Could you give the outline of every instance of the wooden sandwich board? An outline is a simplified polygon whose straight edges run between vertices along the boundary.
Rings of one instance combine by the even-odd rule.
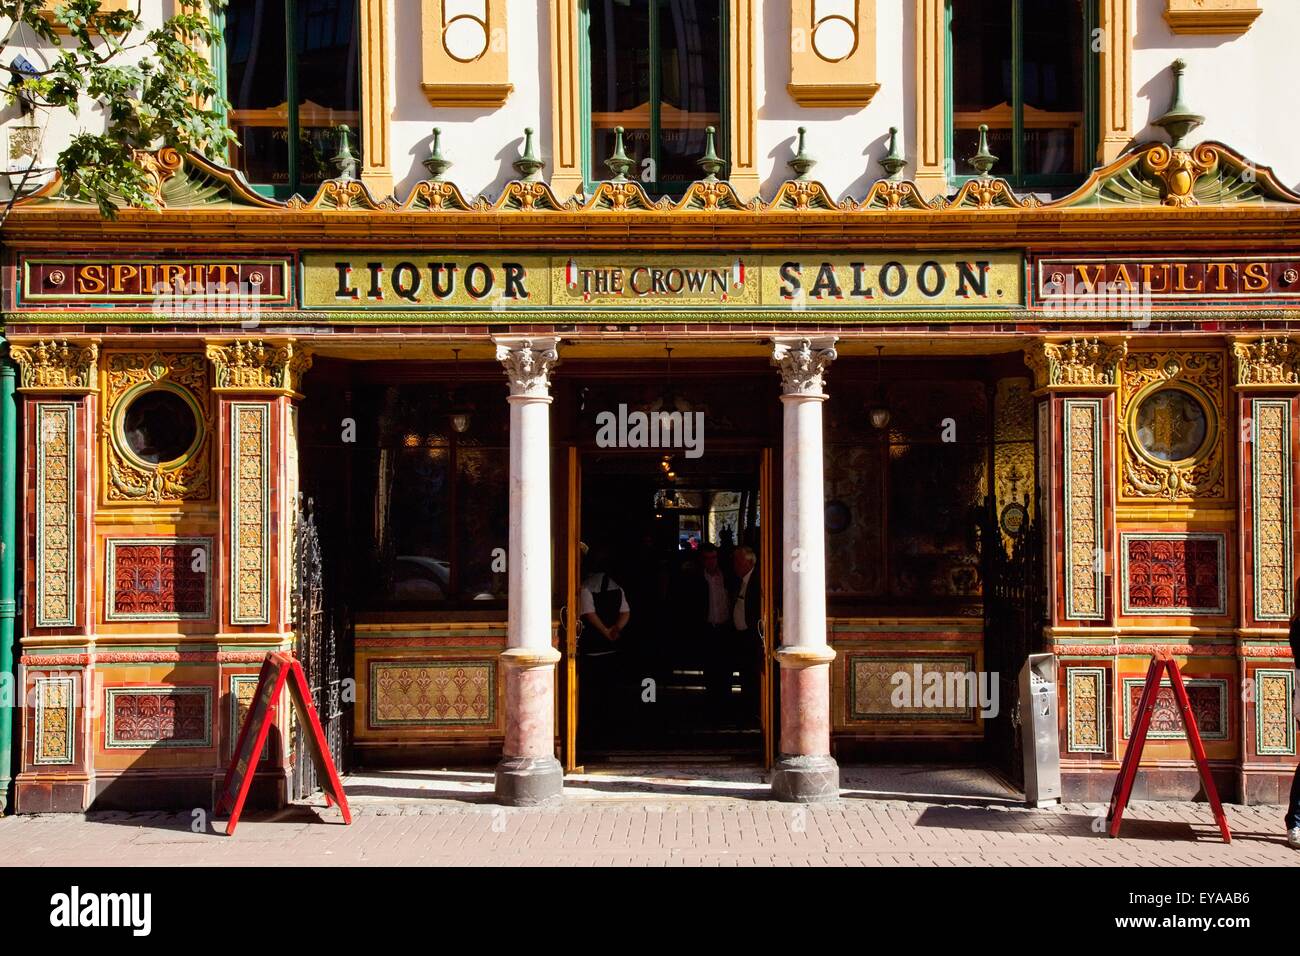
[[[242,726],[215,810],[218,815],[227,807],[231,812],[224,831],[231,836],[236,827],[270,730],[274,723],[286,686],[300,724],[307,728],[306,743],[324,792],[327,806],[337,802],[346,825],[351,823],[350,810],[325,738],[301,665],[288,653],[272,652],[263,662],[254,696]]]
[[[1148,670],[1128,746],[1111,798],[1108,819],[1110,837],[1118,837],[1125,808],[1130,797],[1154,710],[1162,676],[1167,673],[1206,794],[1224,841],[1232,842],[1227,820],[1208,766],[1206,754],[1193,713],[1188,695],[1176,661],[1167,649],[1160,649],[1153,657]]]

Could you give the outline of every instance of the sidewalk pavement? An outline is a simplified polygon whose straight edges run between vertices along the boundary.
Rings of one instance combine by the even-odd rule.
[[[8,817],[0,821],[0,865],[48,866],[585,865],[1080,866],[1223,866],[1300,865],[1300,853],[1286,846],[1279,807],[1226,807],[1234,841],[1223,845],[1207,803],[1137,803],[1129,808],[1119,840],[1104,835],[1105,805],[1073,804],[1032,811],[993,776],[971,769],[843,768],[844,796],[835,804],[801,807],[770,801],[762,774],[750,769],[653,767],[568,777],[565,800],[555,808],[505,809],[491,802],[491,774],[483,771],[389,771],[350,775],[344,780],[355,822],[343,827],[338,808],[325,809],[321,797],[274,814],[247,814],[233,837],[223,836],[223,821],[213,826],[203,811]]]

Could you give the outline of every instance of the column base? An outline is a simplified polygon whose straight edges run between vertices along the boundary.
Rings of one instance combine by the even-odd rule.
[[[495,796],[497,801],[505,806],[524,807],[544,806],[562,799],[563,768],[554,756],[541,757],[505,757],[498,763],[495,773]]]
[[[840,794],[838,765],[832,756],[781,755],[773,769],[771,787],[773,798],[784,802],[805,803],[819,803],[837,800]]]

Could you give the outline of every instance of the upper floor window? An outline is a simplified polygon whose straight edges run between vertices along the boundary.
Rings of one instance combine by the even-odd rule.
[[[329,161],[339,152],[339,124],[351,127],[350,148],[359,161],[360,79],[357,0],[229,0],[224,11],[225,63],[227,97],[231,103],[230,124],[239,141],[231,150],[231,162],[253,183],[282,196],[309,189],[338,173]]]
[[[704,177],[697,162],[706,150],[706,127],[717,130],[716,151],[723,157],[723,78],[727,69],[722,0],[587,0],[586,61],[589,76],[588,95],[589,120],[588,177],[592,180],[611,178],[604,161],[615,152],[615,127],[624,128],[624,152],[635,164],[627,175],[655,193],[682,193],[690,182]]]
[[[955,158],[957,176],[974,174],[967,160],[978,151],[979,126],[988,125],[990,151],[1000,158],[993,173],[1023,187],[1063,187],[1077,184],[1091,167],[1096,144],[1095,117],[1096,66],[1093,48],[1094,0],[949,0],[951,147],[948,154]]]

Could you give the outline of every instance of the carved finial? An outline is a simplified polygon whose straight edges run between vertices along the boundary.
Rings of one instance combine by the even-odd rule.
[[[1163,127],[1171,138],[1171,145],[1176,149],[1185,148],[1187,137],[1205,122],[1205,117],[1190,110],[1183,101],[1183,77],[1186,67],[1185,61],[1180,58],[1174,61],[1171,68],[1174,76],[1174,86],[1173,103],[1170,108],[1164,115],[1153,121],[1153,125]]]
[[[431,154],[424,160],[423,164],[428,171],[430,180],[437,182],[442,181],[444,175],[453,163],[442,155],[440,143],[441,132],[440,127],[433,127],[432,132]]]
[[[533,127],[525,128],[525,137],[522,155],[514,161],[513,166],[523,182],[542,182],[541,171],[546,164],[536,156],[533,149]]]
[[[816,165],[817,160],[806,153],[806,128],[802,126],[798,128],[798,149],[793,158],[789,160],[788,164],[795,173],[795,181],[806,181],[810,170]]]
[[[714,126],[707,126],[706,131],[706,145],[705,154],[696,162],[705,173],[703,182],[718,182],[718,175],[725,166],[725,162],[716,154],[714,142],[715,130]]]
[[[355,180],[357,176],[357,159],[350,149],[350,138],[351,130],[347,124],[339,124],[335,131],[338,137],[337,153],[329,160],[337,174],[335,178],[346,181]]]
[[[977,153],[967,161],[977,170],[980,179],[990,179],[992,167],[997,163],[999,158],[990,152],[988,141],[988,127],[985,123],[979,126],[979,141]]]
[[[880,165],[886,173],[888,180],[893,181],[900,181],[902,177],[902,171],[908,165],[906,159],[902,153],[898,138],[898,127],[890,127],[889,150],[887,155],[880,161]]]
[[[620,126],[614,128],[615,139],[614,153],[604,161],[607,167],[613,175],[611,181],[617,183],[627,182],[627,174],[633,167],[634,163],[625,153],[623,140],[624,128]]]

